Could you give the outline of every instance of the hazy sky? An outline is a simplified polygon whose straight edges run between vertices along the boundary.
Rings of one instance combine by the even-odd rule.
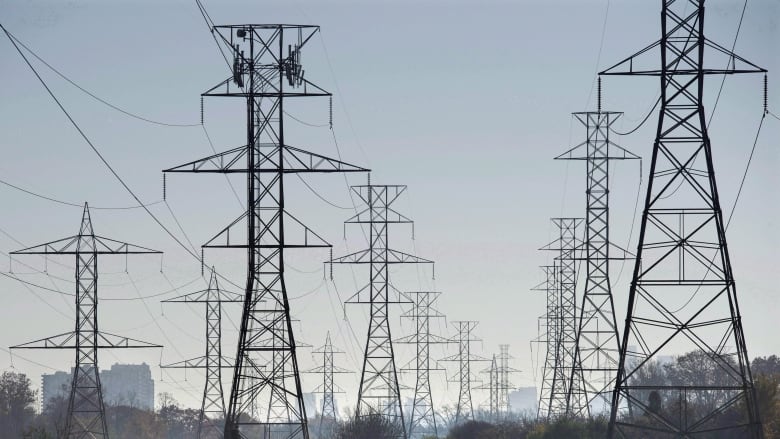
[[[536,250],[554,238],[550,216],[584,216],[584,163],[552,161],[555,156],[583,140],[584,130],[569,114],[595,108],[595,73],[655,41],[659,36],[659,1],[412,1],[356,2],[312,1],[204,2],[216,24],[285,22],[322,25],[321,37],[313,38],[302,55],[307,78],[334,93],[334,133],[344,160],[373,168],[372,182],[410,186],[396,207],[416,221],[414,242],[407,226],[392,230],[391,246],[437,261],[435,282],[426,267],[393,268],[392,278],[399,290],[442,290],[438,308],[451,320],[479,320],[480,355],[490,356],[502,342],[510,344],[517,386],[534,385],[537,375],[529,341],[537,336],[537,319],[544,311],[544,295],[528,290],[542,280],[540,269],[552,256]],[[154,120],[184,124],[199,123],[199,94],[227,77],[226,68],[193,1],[94,1],[72,2],[6,0],[0,7],[0,22],[39,55],[88,90],[122,108]],[[158,391],[171,391],[184,405],[199,405],[203,373],[161,372],[156,365],[203,355],[205,328],[202,307],[157,303],[161,299],[203,288],[199,266],[142,210],[93,210],[95,233],[165,251],[165,257],[102,258],[100,326],[103,330],[165,345],[165,350],[101,352],[102,367],[118,362],[152,363]],[[132,206],[134,202],[78,135],[4,36],[0,45],[0,147],[5,158],[0,165],[1,180],[56,199],[102,207]],[[750,356],[780,353],[775,329],[777,249],[777,199],[780,121],[769,117],[764,124],[750,170],[728,234]],[[162,169],[213,153],[201,127],[165,127],[133,119],[100,104],[34,61],[34,65],[105,157],[143,201],[154,202],[162,198]],[[335,267],[335,284],[322,279],[326,251],[289,252],[288,288],[302,341],[319,347],[327,330],[345,352],[341,366],[360,372],[367,308],[348,306],[346,323],[340,302],[368,282],[364,271]],[[722,205],[730,212],[762,113],[761,76],[727,77],[710,130]],[[73,330],[73,298],[1,278],[4,306],[0,307],[0,348]],[[168,204],[194,246],[198,247],[240,214],[242,208],[222,175],[177,175],[168,177]],[[81,209],[39,199],[0,184],[4,215],[0,219],[0,254],[77,233]],[[354,213],[343,176],[305,176],[328,205],[294,177],[289,177],[287,203],[296,216],[333,243],[335,256],[366,246],[361,231],[348,228],[344,239],[342,222]],[[780,114],[780,97],[772,74],[780,68],[780,3],[776,0],[750,0],[735,51],[770,71],[769,107]],[[612,175],[612,240],[625,248],[636,247],[639,163],[616,163]],[[626,112],[617,129],[634,128],[658,97],[658,80],[649,78],[606,78],[603,109]],[[241,101],[211,98],[205,103],[205,123],[217,151],[243,144],[244,124]],[[29,257],[13,262],[15,275],[38,284],[70,293],[74,290],[72,260]],[[741,0],[708,1],[705,33],[716,42],[731,48],[742,8]],[[1,351],[0,368],[15,368],[32,376],[72,367],[72,352],[21,352],[46,368]],[[285,134],[290,144],[335,157],[338,153],[328,127],[313,127],[289,120]],[[206,260],[241,286],[244,276],[242,251],[207,252]],[[635,134],[614,140],[638,155],[649,158],[655,129],[656,114]],[[287,106],[289,113],[312,125],[328,124],[327,98]],[[615,265],[613,284],[619,322],[624,318],[631,264]],[[240,308],[226,304],[224,353],[233,355]],[[359,374],[336,379],[347,392],[339,398],[342,409],[354,403]],[[150,208],[179,238],[187,241],[164,203]],[[438,402],[456,397],[455,385],[445,391],[443,374],[435,378]],[[721,78],[708,78],[706,109],[711,112]],[[397,347],[399,366],[413,358],[411,347]],[[408,333],[412,327],[393,317],[396,335]],[[307,350],[300,351],[302,368],[315,366]],[[317,386],[317,376],[306,376],[305,391]],[[243,180],[237,176],[232,185],[242,194]],[[441,322],[436,325],[444,336],[453,332]],[[348,176],[349,183],[363,183],[363,176]]]

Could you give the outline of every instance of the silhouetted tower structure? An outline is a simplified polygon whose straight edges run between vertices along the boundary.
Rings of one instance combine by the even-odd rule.
[[[79,233],[74,236],[11,252],[12,255],[74,255],[76,260],[75,278],[76,282],[76,322],[74,331],[12,347],[12,349],[72,349],[76,351],[76,360],[73,373],[63,436],[69,439],[79,439],[108,438],[105,410],[99,374],[98,350],[109,348],[147,348],[160,346],[100,331],[98,327],[98,255],[158,254],[162,252],[94,235],[88,204],[85,202]]]
[[[546,311],[543,317],[545,330],[544,341],[546,351],[542,374],[542,380],[540,392],[540,397],[537,410],[537,419],[549,420],[564,413],[560,408],[565,408],[565,400],[555,399],[564,394],[560,389],[566,381],[562,369],[556,368],[560,336],[560,299],[559,289],[557,282],[558,268],[556,264],[541,267],[545,275],[545,281],[532,290],[543,291],[546,295]]]
[[[495,354],[493,354],[489,367],[481,372],[488,375],[488,382],[487,386],[482,386],[478,389],[488,390],[489,395],[487,404],[491,421],[498,420],[499,393],[499,372],[497,360]]]
[[[213,34],[233,55],[233,71],[231,76],[205,92],[201,96],[234,97],[245,100],[247,121],[247,144],[231,150],[169,169],[164,172],[224,173],[242,173],[247,175],[247,210],[202,247],[207,248],[237,248],[247,251],[248,271],[238,345],[224,436],[231,439],[245,438],[284,439],[309,438],[284,273],[285,249],[331,246],[285,209],[284,175],[298,173],[350,172],[367,170],[352,165],[293,147],[286,143],[284,124],[287,98],[328,97],[329,93],[304,78],[301,56],[302,49],[318,30],[319,26],[268,24],[213,26]]]
[[[329,264],[363,264],[369,266],[369,283],[352,296],[346,303],[370,305],[370,317],[356,411],[358,417],[380,414],[399,427],[405,438],[407,426],[404,420],[389,318],[389,304],[410,303],[390,282],[388,269],[390,264],[428,263],[432,261],[389,248],[389,225],[394,224],[412,224],[411,220],[394,209],[392,205],[407,188],[403,185],[370,185],[370,179],[368,185],[353,186],[352,190],[366,207],[344,223],[349,224],[367,224],[369,231],[369,248],[330,260]]]
[[[509,399],[509,394],[514,385],[510,382],[510,375],[519,371],[509,366],[509,360],[514,358],[509,353],[509,344],[499,344],[500,353],[497,358],[498,361],[496,374],[497,382],[497,388],[498,392],[496,410],[498,415],[506,416],[511,411],[511,405]]]
[[[471,364],[480,361],[488,361],[485,359],[472,353],[471,346],[473,342],[482,341],[474,337],[473,333],[478,323],[477,321],[454,321],[452,324],[458,333],[449,340],[458,345],[458,353],[449,357],[443,359],[440,361],[448,361],[457,362],[458,366],[458,371],[456,377],[450,379],[451,382],[457,382],[459,387],[459,394],[455,412],[455,416],[454,425],[458,425],[463,422],[473,419],[473,407],[471,390],[474,379]]]
[[[431,333],[430,322],[431,318],[444,318],[445,316],[433,308],[433,303],[437,300],[441,293],[424,291],[426,292],[405,292],[404,295],[413,302],[412,308],[401,316],[415,321],[415,332],[398,340],[398,343],[414,344],[416,354],[410,363],[410,367],[402,368],[402,371],[412,371],[416,373],[414,395],[407,434],[409,438],[417,438],[430,435],[438,436],[435,412],[430,385],[430,372],[441,369],[431,364],[430,353],[430,345],[435,344],[445,344],[450,342],[446,339]]]
[[[548,417],[578,413],[583,409],[576,404],[582,400],[581,396],[584,392],[581,376],[573,375],[576,352],[577,320],[576,289],[576,266],[577,258],[576,253],[581,243],[577,236],[577,228],[583,222],[581,218],[564,217],[551,219],[559,232],[558,238],[541,249],[555,251],[557,261],[556,284],[558,291],[557,335],[555,353],[555,363],[552,384],[549,396],[549,410]]]
[[[704,0],[664,0],[661,13],[661,40],[600,73],[604,75],[632,75],[659,76],[661,81],[661,104],[639,237],[637,256],[630,291],[626,323],[621,345],[620,365],[611,409],[610,436],[635,437],[652,434],[668,437],[727,437],[759,438],[762,433],[725,234],[725,227],[715,179],[711,146],[703,103],[705,75],[761,72],[765,71],[704,37]],[[708,379],[685,383],[643,383],[638,379],[659,356],[692,352]],[[710,63],[717,54],[716,67],[705,66],[705,52]],[[659,69],[651,55],[659,53],[662,61]]]
[[[585,392],[571,393],[577,389],[572,381],[569,386],[569,403],[573,415],[588,415],[592,404],[601,403],[604,408],[611,406],[611,398],[619,361],[619,337],[615,315],[609,272],[609,260],[614,259],[628,259],[628,252],[610,242],[609,236],[609,204],[610,182],[609,167],[610,161],[640,158],[610,140],[611,125],[623,114],[618,112],[606,112],[601,110],[601,85],[599,81],[598,111],[573,113],[574,117],[586,127],[586,140],[557,157],[556,160],[578,160],[586,162],[586,212],[584,245],[585,249],[586,277],[581,306],[579,310],[574,365],[569,380],[580,379]],[[573,402],[572,397],[581,399]]]
[[[344,393],[343,390],[334,383],[334,374],[340,374],[351,373],[351,372],[334,364],[334,359],[336,354],[344,354],[343,351],[334,350],[329,330],[326,335],[326,340],[323,346],[313,351],[314,354],[320,354],[323,360],[319,361],[321,365],[305,372],[308,373],[317,374],[322,376],[322,382],[313,392],[322,394],[322,404],[320,408],[319,433],[319,437],[326,437],[323,435],[326,422],[334,422],[338,420],[335,398],[335,393]]]
[[[205,369],[206,375],[198,426],[198,438],[223,437],[223,431],[214,421],[218,419],[224,419],[226,414],[221,369],[234,367],[232,359],[222,357],[221,339],[222,303],[243,303],[243,295],[225,291],[220,289],[216,272],[212,266],[208,289],[161,301],[165,303],[204,303],[206,310],[206,355],[160,367],[179,369]]]

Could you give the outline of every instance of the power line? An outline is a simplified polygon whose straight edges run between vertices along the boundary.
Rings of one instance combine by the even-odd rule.
[[[83,208],[83,203],[76,203],[60,200],[49,196],[43,195],[21,187],[0,179],[0,183],[29,195],[49,201],[60,204],[74,207]],[[134,206],[108,207],[96,207],[90,206],[90,209],[99,210],[127,210],[140,208],[143,206]],[[163,200],[159,200],[152,203],[149,203],[144,206],[153,206],[163,202]]]
[[[47,62],[38,55],[15,36],[8,31],[3,29],[10,38],[20,45],[34,57],[52,71],[66,81],[97,101],[113,109],[130,117],[146,122],[158,125],[172,127],[194,127],[200,124],[186,124],[162,122],[145,117],[124,109],[107,101],[81,86]]]

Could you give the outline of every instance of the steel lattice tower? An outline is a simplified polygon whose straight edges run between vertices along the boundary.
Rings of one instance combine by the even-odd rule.
[[[457,334],[449,340],[450,342],[458,344],[458,353],[452,356],[440,360],[458,362],[458,371],[456,379],[452,379],[449,381],[457,382],[459,387],[459,396],[455,416],[454,425],[458,425],[463,422],[473,419],[473,407],[471,390],[472,390],[471,384],[473,380],[473,374],[471,370],[471,363],[479,361],[488,361],[483,358],[471,353],[471,343],[482,340],[473,337],[473,331],[479,323],[476,321],[455,321],[451,324],[456,328]]]
[[[630,290],[626,323],[621,345],[619,372],[612,402],[609,436],[638,437],[654,432],[665,437],[731,437],[758,438],[763,436],[746,348],[714,170],[712,153],[703,103],[704,75],[761,72],[765,71],[704,37],[704,0],[664,0],[661,13],[661,39],[631,57],[603,71],[601,75],[634,75],[659,76],[661,81],[661,104],[640,231],[637,257]],[[645,382],[639,381],[649,365],[661,355],[674,355],[692,351],[699,363],[697,368],[710,373],[696,382]],[[661,67],[646,67],[645,63],[656,64],[656,59],[645,60],[649,55],[660,52]],[[705,52],[710,63],[718,55],[717,69],[704,66]]]
[[[556,283],[558,291],[558,302],[554,374],[548,402],[549,411],[547,417],[554,416],[567,415],[580,412],[583,408],[575,404],[581,401],[584,390],[581,376],[573,374],[576,355],[577,318],[576,291],[576,253],[581,241],[577,238],[577,228],[582,222],[582,218],[553,218],[552,220],[558,229],[559,234],[557,239],[541,249],[555,251],[557,262]]]
[[[398,343],[415,344],[416,357],[411,361],[414,367],[402,368],[402,371],[414,371],[416,375],[414,395],[407,434],[409,438],[417,438],[429,435],[438,436],[436,417],[430,386],[430,372],[440,369],[431,365],[430,352],[430,345],[450,343],[447,339],[431,333],[430,326],[430,318],[444,318],[444,315],[431,307],[441,294],[440,292],[407,292],[403,294],[413,302],[412,308],[401,316],[415,321],[415,333],[399,339]]]
[[[584,392],[572,393],[576,388],[573,382],[569,384],[569,403],[573,415],[589,415],[592,403],[600,401],[607,407],[611,407],[611,398],[617,373],[620,346],[609,274],[609,259],[628,259],[627,252],[609,241],[609,194],[610,190],[609,163],[614,160],[640,159],[639,157],[610,141],[611,126],[623,113],[601,111],[600,82],[599,84],[599,111],[573,113],[574,117],[586,127],[586,140],[557,157],[556,160],[580,160],[586,162],[586,198],[585,245],[586,278],[577,328],[576,355],[570,380],[581,379],[584,386]],[[581,399],[573,402],[572,397]]]
[[[509,393],[513,386],[509,378],[511,374],[519,371],[509,366],[509,360],[514,358],[509,353],[509,344],[499,344],[500,352],[497,358],[498,362],[497,367],[497,388],[498,392],[496,410],[499,415],[507,415],[511,409],[509,398]]]
[[[560,311],[559,290],[557,283],[558,268],[556,264],[541,267],[545,275],[545,281],[533,290],[546,292],[546,311],[543,317],[545,330],[544,342],[546,349],[545,360],[542,372],[542,382],[537,410],[537,418],[548,420],[558,415],[554,410],[560,407],[565,407],[565,401],[557,401],[552,398],[562,394],[561,390],[552,391],[563,385],[566,381],[561,369],[556,369],[558,354],[560,321],[559,316]]]
[[[54,336],[12,347],[12,349],[72,349],[76,351],[76,362],[74,367],[63,439],[108,439],[104,404],[99,374],[98,350],[108,348],[138,348],[163,347],[100,331],[98,325],[98,255],[160,254],[162,252],[94,235],[88,204],[85,203],[78,235],[12,252],[11,255],[74,255],[76,260],[76,318],[75,331]]]
[[[235,97],[246,100],[247,144],[224,152],[169,169],[164,172],[243,173],[247,175],[247,210],[206,244],[204,248],[238,248],[247,251],[248,271],[238,345],[224,436],[233,439],[244,438],[283,439],[309,438],[284,273],[284,249],[331,246],[285,209],[284,174],[367,171],[362,168],[293,147],[286,144],[284,127],[286,98],[326,97],[331,95],[303,77],[301,50],[320,27],[305,25],[246,25],[213,26],[213,34],[234,55],[232,76],[205,92],[202,96]]]
[[[244,303],[242,295],[221,290],[219,286],[216,272],[212,266],[208,289],[161,301],[165,303],[204,303],[206,307],[206,352],[203,356],[164,366],[162,368],[201,369],[206,369],[206,377],[198,425],[198,438],[204,438],[223,437],[223,431],[213,420],[226,417],[221,369],[234,367],[232,359],[222,357],[221,339],[222,303]]]
[[[412,224],[411,220],[393,209],[392,205],[407,188],[402,185],[369,185],[352,186],[353,191],[365,205],[364,209],[345,222],[349,224],[367,224],[369,229],[369,248],[354,253],[329,260],[329,264],[364,264],[369,266],[369,283],[346,301],[351,304],[370,304],[370,318],[356,411],[356,416],[361,417],[380,414],[396,424],[406,437],[406,425],[404,421],[389,319],[389,304],[410,303],[390,282],[388,268],[390,264],[433,263],[428,260],[389,248],[389,225],[394,224]]]
[[[335,393],[345,393],[334,382],[334,374],[341,374],[350,373],[352,372],[334,365],[334,358],[336,354],[344,354],[343,351],[334,350],[329,330],[326,335],[326,340],[323,346],[313,351],[314,354],[321,354],[322,358],[321,365],[305,372],[308,373],[322,375],[322,383],[313,392],[322,394],[322,403],[320,411],[319,432],[319,436],[323,437],[324,422],[328,420],[334,423],[338,418],[335,401]]]
[[[499,392],[500,394],[499,385],[499,371],[495,353],[493,355],[489,367],[481,372],[488,375],[488,385],[480,387],[479,389],[488,390],[488,402],[487,404],[491,421],[498,420]]]

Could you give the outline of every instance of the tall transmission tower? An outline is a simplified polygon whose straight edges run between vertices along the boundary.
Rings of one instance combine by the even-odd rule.
[[[367,224],[369,229],[369,248],[337,258],[331,258],[329,264],[364,264],[369,266],[369,283],[348,299],[347,304],[370,304],[370,320],[364,355],[356,413],[357,418],[380,414],[398,427],[406,438],[406,425],[404,420],[389,318],[389,304],[410,303],[390,282],[388,268],[390,264],[428,263],[432,261],[389,248],[389,225],[394,224],[412,224],[411,220],[394,209],[392,205],[407,188],[403,185],[370,185],[370,179],[368,185],[353,186],[352,190],[364,204],[365,208],[346,221],[346,224]]]
[[[577,228],[582,222],[581,218],[552,218],[553,223],[558,229],[559,233],[558,238],[541,249],[557,252],[556,277],[556,284],[558,292],[558,301],[555,354],[552,386],[550,387],[547,418],[581,412],[582,408],[576,405],[580,400],[584,392],[581,376],[573,375],[574,365],[576,357],[577,318],[576,293],[576,252],[581,242],[577,237]]]
[[[499,344],[500,353],[497,358],[498,362],[497,367],[497,387],[498,393],[496,411],[499,416],[505,416],[509,414],[511,407],[509,396],[510,391],[514,386],[510,380],[510,375],[520,371],[509,366],[509,361],[514,358],[509,353],[509,344]]]
[[[450,339],[451,342],[458,344],[458,353],[452,356],[443,359],[440,361],[448,361],[457,362],[458,366],[458,372],[455,379],[450,380],[458,383],[459,389],[459,394],[455,414],[454,425],[458,425],[463,422],[473,419],[472,386],[472,381],[474,380],[471,363],[481,361],[486,361],[488,360],[472,353],[471,344],[482,340],[474,337],[473,333],[478,323],[477,321],[454,321],[452,324],[458,333]]]
[[[433,308],[433,303],[437,300],[441,293],[424,291],[426,292],[407,292],[403,294],[413,302],[412,308],[401,316],[415,321],[415,333],[398,340],[398,343],[414,344],[416,348],[412,367],[402,368],[402,371],[412,371],[416,372],[414,395],[407,432],[409,438],[418,438],[430,435],[438,437],[438,431],[430,384],[430,372],[441,369],[431,364],[430,353],[430,345],[435,344],[445,344],[450,342],[446,339],[431,333],[430,322],[431,318],[444,318],[445,316]]]
[[[247,210],[202,247],[207,248],[237,248],[247,251],[247,282],[225,432],[226,438],[308,439],[308,431],[284,272],[284,250],[290,248],[331,247],[328,243],[288,212],[285,206],[284,175],[294,173],[355,172],[365,169],[290,146],[285,142],[285,98],[328,97],[329,93],[303,77],[301,58],[303,48],[319,29],[317,25],[246,25],[213,26],[213,35],[233,55],[233,70],[231,76],[205,92],[201,96],[236,97],[246,101],[247,143],[231,150],[168,169],[163,172],[225,173],[247,173]],[[257,413],[250,409],[256,404]]]
[[[499,376],[498,365],[496,357],[496,354],[493,354],[489,367],[481,372],[488,375],[488,382],[487,386],[482,386],[478,389],[488,390],[488,400],[487,404],[490,418],[493,422],[498,419],[499,393]]]
[[[221,344],[222,338],[222,303],[243,303],[243,296],[239,294],[221,290],[219,286],[216,272],[212,266],[208,289],[161,301],[165,303],[204,303],[206,307],[206,354],[202,356],[160,367],[166,368],[185,369],[205,369],[206,377],[198,425],[198,438],[204,438],[223,437],[223,432],[220,426],[214,422],[218,419],[224,419],[226,414],[225,407],[221,368],[234,368],[232,359],[223,357]]]
[[[578,160],[586,162],[586,195],[585,248],[586,276],[577,329],[575,359],[570,380],[581,379],[584,386],[584,392],[577,394],[571,393],[576,389],[572,381],[569,386],[569,406],[573,408],[572,415],[589,415],[592,404],[601,403],[603,413],[611,406],[611,398],[619,361],[619,339],[609,273],[609,260],[614,259],[628,259],[628,252],[611,242],[609,235],[609,204],[610,182],[609,167],[610,161],[636,159],[640,158],[610,140],[612,125],[623,113],[601,111],[601,84],[599,80],[598,111],[573,113],[574,117],[586,127],[586,140],[557,157],[556,160]],[[578,396],[581,401],[570,401]]]
[[[564,393],[560,390],[566,382],[561,369],[556,368],[558,355],[560,318],[559,319],[560,309],[559,290],[557,282],[558,266],[554,264],[541,267],[545,275],[545,280],[541,285],[535,286],[533,290],[546,292],[546,311],[543,317],[545,332],[543,341],[546,349],[544,365],[542,371],[542,379],[539,402],[537,409],[537,418],[548,420],[564,413],[558,409],[565,406],[565,401],[557,400]]]
[[[321,354],[322,358],[321,365],[305,372],[308,373],[317,374],[322,376],[322,383],[315,389],[314,393],[322,393],[322,404],[320,410],[320,417],[318,429],[318,437],[325,437],[327,427],[326,423],[333,423],[338,420],[335,398],[335,393],[344,393],[343,390],[334,383],[334,374],[342,374],[351,373],[351,372],[335,365],[334,360],[336,354],[344,354],[343,351],[334,350],[331,339],[329,330],[326,335],[326,340],[323,346],[313,351],[314,354]]]
[[[85,203],[79,231],[77,235],[12,252],[11,255],[74,255],[76,260],[75,281],[76,318],[75,331],[65,333],[12,347],[12,349],[72,349],[76,351],[76,360],[72,378],[65,428],[63,437],[76,439],[89,438],[108,438],[105,410],[99,373],[98,350],[109,348],[162,348],[160,346],[104,332],[98,330],[98,255],[160,254],[161,252],[95,235],[87,203]]]
[[[715,178],[712,153],[703,101],[705,75],[766,72],[764,70],[704,37],[704,0],[663,0],[661,15],[661,39],[634,55],[603,71],[600,75],[630,75],[659,76],[661,81],[661,104],[640,231],[637,255],[630,291],[625,329],[621,342],[620,365],[612,402],[609,433],[611,437],[639,437],[650,433],[673,437],[729,437],[758,438],[763,436],[742,326],[731,263],[726,243],[724,222]],[[692,378],[695,382],[643,382],[642,376],[661,355],[678,355],[687,352],[695,357],[702,374]],[[705,66],[705,55],[708,62],[715,60],[717,67]],[[656,67],[655,55],[661,58],[661,68]]]

